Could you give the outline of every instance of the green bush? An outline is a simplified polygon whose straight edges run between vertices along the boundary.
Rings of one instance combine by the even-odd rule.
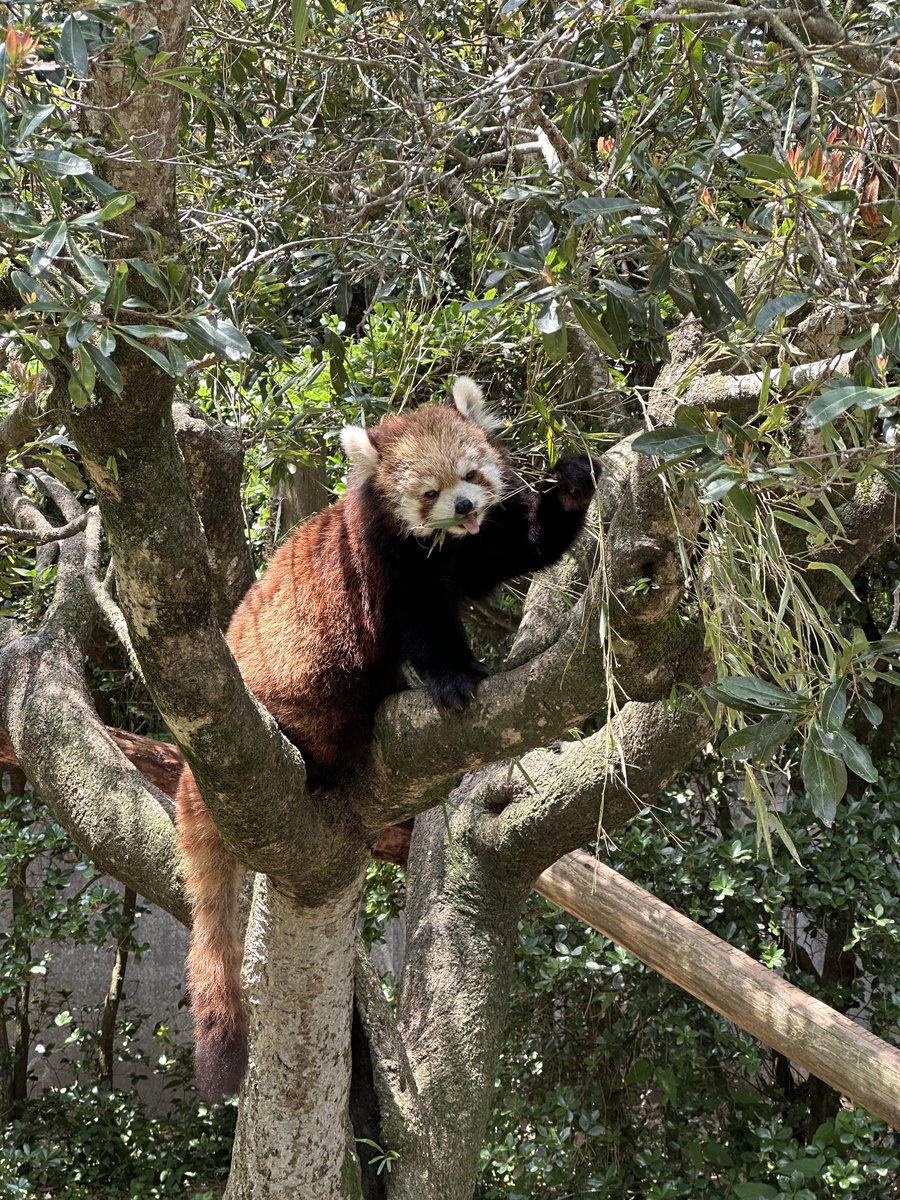
[[[534,895],[522,920],[509,1028],[479,1200],[602,1196],[607,1200],[699,1200],[734,1196],[743,1200],[834,1200],[888,1200],[900,1181],[900,1145],[883,1123],[861,1109],[846,1110],[831,1092],[585,925]],[[776,841],[773,863],[758,857],[756,822],[741,816],[714,787],[675,794],[666,813],[645,812],[627,826],[608,857],[629,878],[814,995],[867,1024],[878,1035],[895,1041],[900,1015],[900,829],[896,820],[897,785],[893,780],[884,791],[848,801],[833,829],[816,826],[806,799],[798,795],[783,817],[801,862]]]
[[[31,795],[0,795],[0,911],[5,921],[0,937],[0,1020],[6,1033],[0,1045],[0,1195],[5,1200],[43,1200],[59,1196],[71,1200],[146,1200],[191,1194],[227,1173],[234,1119],[234,1105],[210,1107],[200,1102],[193,1089],[189,1048],[174,1043],[165,1024],[155,1025],[153,1059],[138,1049],[138,1035],[150,1020],[125,1003],[117,1010],[112,1047],[101,1047],[103,1004],[73,1012],[70,989],[54,973],[54,950],[63,943],[99,948],[116,943],[135,956],[149,949],[134,940],[134,910],[87,862],[60,827],[49,821]],[[140,1083],[152,1073],[161,1080],[166,1112],[152,1116],[137,1095]],[[67,1083],[41,1085],[28,1066],[34,1055],[49,1056]],[[104,1050],[111,1051],[119,1086],[112,1087],[104,1066]]]

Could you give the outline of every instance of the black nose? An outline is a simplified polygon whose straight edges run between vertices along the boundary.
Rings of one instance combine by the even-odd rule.
[[[465,515],[472,511],[473,507],[473,502],[467,498],[459,498],[455,504],[455,513],[458,515]]]

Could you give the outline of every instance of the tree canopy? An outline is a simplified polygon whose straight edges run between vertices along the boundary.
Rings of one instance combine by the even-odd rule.
[[[533,879],[559,856],[628,820],[708,745],[739,764],[761,843],[791,845],[778,782],[799,775],[820,823],[840,822],[845,793],[878,778],[868,742],[890,716],[899,620],[892,551],[897,493],[900,74],[895,4],[679,2],[551,5],[257,4],[151,0],[139,6],[12,6],[0,63],[0,228],[4,415],[0,418],[3,622],[0,626],[0,720],[29,779],[57,819],[100,867],[187,921],[167,803],[111,738],[97,709],[97,672],[127,672],[148,730],[175,738],[228,845],[258,877],[246,966],[256,1025],[228,1196],[352,1196],[360,1174],[347,1130],[355,918],[368,849],[389,825],[416,816],[407,902],[408,957],[395,1020],[359,961],[355,988],[372,1049],[383,1144],[398,1150],[390,1196],[470,1197],[494,1082],[516,923]],[[302,760],[247,693],[220,631],[282,527],[292,488],[342,488],[338,428],[441,395],[459,370],[479,378],[505,419],[525,480],[568,448],[589,447],[604,464],[593,535],[570,561],[472,617],[496,670],[463,717],[439,716],[418,688],[385,702],[364,769],[327,799],[307,795]],[[299,1073],[309,1085],[298,1101],[289,1082]],[[285,1144],[312,1148],[284,1162]]]

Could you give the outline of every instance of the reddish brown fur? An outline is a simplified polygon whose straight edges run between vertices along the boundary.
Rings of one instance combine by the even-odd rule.
[[[301,748],[313,786],[332,783],[344,767],[358,759],[370,739],[374,711],[383,697],[403,684],[396,664],[382,670],[385,584],[380,557],[373,547],[372,495],[353,487],[340,502],[309,520],[282,545],[233,616],[226,638],[249,688],[266,707],[289,738]],[[193,908],[193,934],[186,968],[195,1033],[197,1076],[209,1095],[237,1089],[246,1063],[246,1021],[240,995],[241,950],[237,906],[242,870],[225,848],[202,801],[189,768],[185,766],[176,797],[178,834],[185,865],[185,887]],[[389,506],[417,472],[446,471],[446,456],[468,447],[503,463],[482,432],[451,408],[436,407],[393,418],[372,432],[381,457],[381,468],[372,484]]]
[[[595,464],[585,455],[560,461],[534,492],[514,485],[510,467],[486,434],[494,424],[473,381],[461,378],[453,385],[453,407],[434,406],[389,419],[375,430],[345,429],[341,441],[354,463],[354,481],[343,500],[300,527],[280,549],[233,616],[227,638],[248,686],[303,754],[310,787],[331,786],[361,758],[371,738],[375,712],[383,697],[402,686],[402,663],[408,660],[440,710],[462,711],[487,671],[472,653],[459,613],[463,599],[484,597],[502,580],[554,563],[579,534],[594,487]],[[185,767],[176,796],[178,830],[194,923],[187,970],[195,1028],[197,1078],[207,1095],[237,1089],[247,1058],[247,1031],[240,991],[239,866],[226,850],[203,803],[190,770]],[[424,521],[438,521],[449,536],[432,542]]]

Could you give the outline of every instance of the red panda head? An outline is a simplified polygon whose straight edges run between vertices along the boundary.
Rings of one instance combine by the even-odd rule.
[[[502,498],[509,469],[502,454],[487,437],[500,423],[486,406],[480,387],[464,375],[452,385],[451,404],[427,406],[409,413],[389,418],[372,430],[349,426],[341,431],[341,444],[354,466],[353,483],[370,483],[387,511],[407,534],[422,537],[444,530],[453,537],[477,533],[488,510]]]

